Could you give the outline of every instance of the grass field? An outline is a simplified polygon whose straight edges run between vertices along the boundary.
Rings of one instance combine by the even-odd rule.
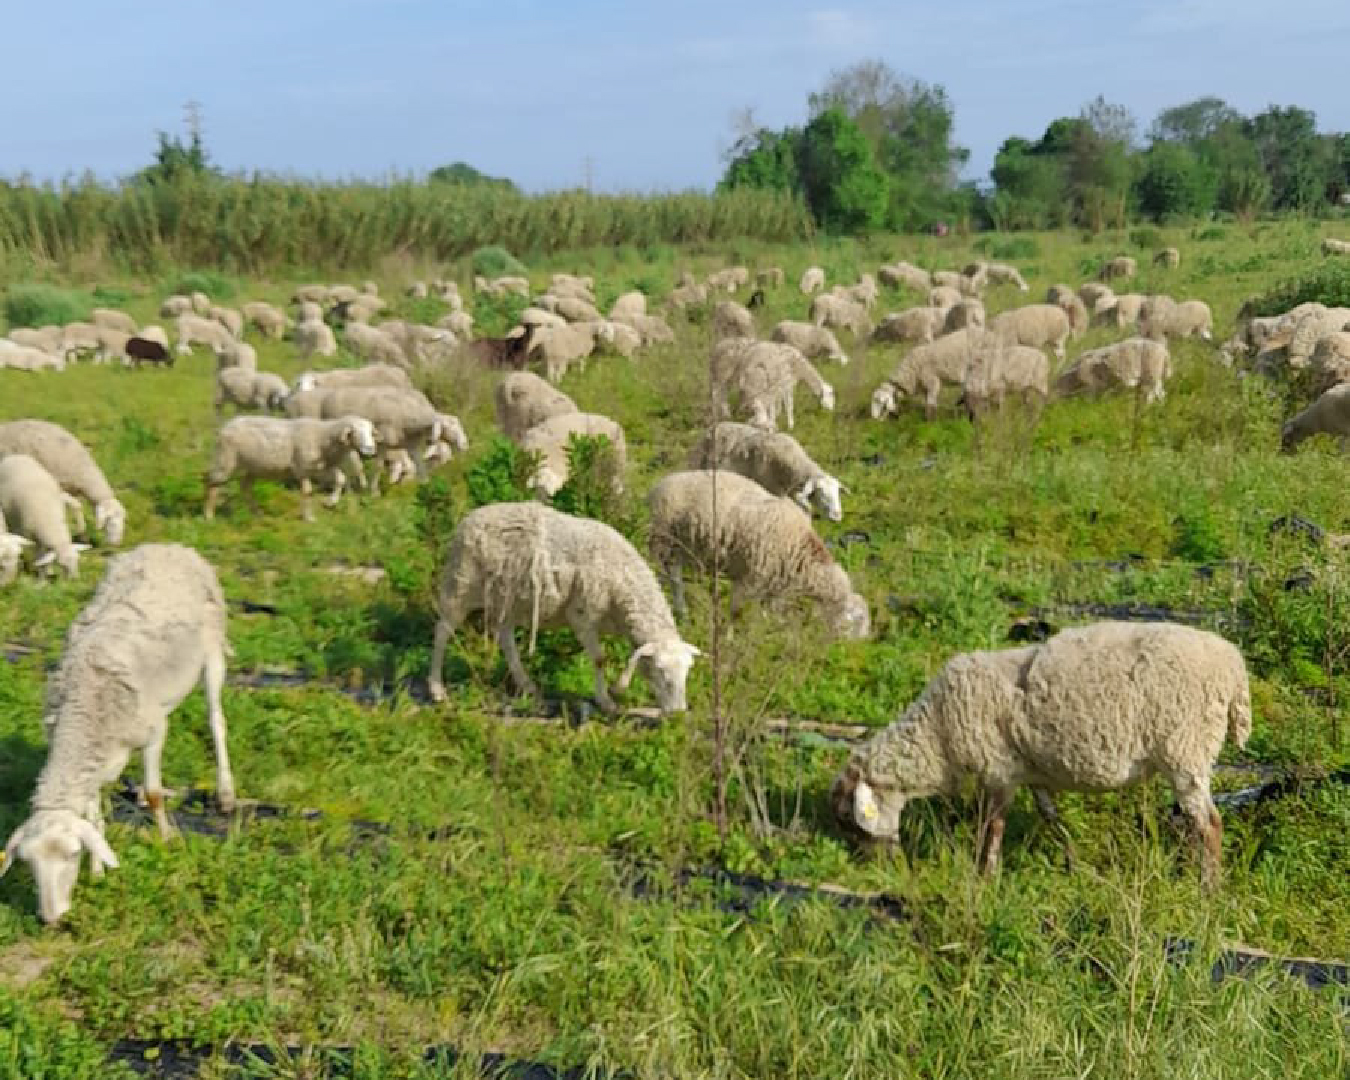
[[[81,880],[67,924],[42,928],[25,868],[0,881],[0,1080],[113,1077],[106,1049],[123,1038],[359,1047],[353,1076],[446,1075],[412,1059],[428,1043],[650,1077],[1336,1077],[1350,1066],[1344,992],[1311,989],[1275,970],[1213,983],[1210,966],[1235,943],[1293,957],[1350,958],[1350,790],[1328,783],[1225,816],[1225,883],[1203,894],[1187,837],[1170,824],[1164,786],[1060,802],[1079,854],[1074,871],[1020,795],[996,879],[974,873],[975,800],[931,801],[907,809],[897,852],[860,858],[830,823],[826,795],[846,750],[811,731],[783,734],[771,717],[884,726],[953,652],[1003,645],[1015,620],[1034,613],[1060,627],[1085,620],[1082,606],[1142,602],[1193,613],[1243,646],[1252,676],[1256,731],[1219,786],[1246,787],[1260,765],[1315,778],[1350,764],[1342,703],[1350,696],[1346,555],[1269,528],[1285,514],[1350,532],[1345,459],[1322,439],[1281,457],[1279,420],[1304,403],[1290,389],[1223,368],[1212,345],[1184,342],[1165,403],[1138,415],[1129,399],[1053,402],[1034,433],[1011,411],[975,439],[965,419],[870,421],[866,403],[897,353],[854,347],[852,365],[822,371],[839,392],[833,415],[799,394],[797,437],[850,487],[843,523],[818,525],[873,607],[874,637],[865,643],[830,644],[810,613],[752,611],[718,658],[731,761],[726,837],[716,827],[709,663],[695,666],[688,714],[654,726],[623,719],[570,726],[503,722],[532,709],[511,697],[497,649],[473,629],[461,632],[447,660],[448,707],[419,705],[430,647],[433,561],[406,485],[378,500],[354,496],[305,525],[294,490],[260,485],[265,514],[253,517],[230,487],[216,522],[201,519],[202,477],[213,440],[212,362],[204,352],[167,371],[78,366],[63,375],[0,372],[0,419],[40,416],[66,425],[92,448],[129,509],[128,543],[166,539],[193,545],[215,564],[232,603],[233,677],[301,672],[313,682],[228,688],[231,751],[241,798],[323,809],[322,821],[279,820],[161,844],[150,827],[109,826],[122,866],[100,883]],[[1313,225],[1271,223],[1163,233],[1183,251],[1179,271],[1154,271],[1128,238],[1045,235],[1005,240],[1039,300],[1049,283],[1084,281],[1102,257],[1127,250],[1144,266],[1134,288],[1209,300],[1223,339],[1242,300],[1321,261]],[[672,346],[595,364],[563,385],[582,407],[615,416],[627,429],[631,465],[622,517],[640,539],[647,487],[681,463],[705,421],[707,326],[694,324]],[[93,551],[77,581],[21,581],[0,596],[0,764],[0,835],[21,822],[44,752],[39,723],[45,672],[101,575],[105,552]],[[529,265],[537,282],[555,268],[595,273],[602,303],[635,284],[662,295],[682,268],[783,265],[791,282],[813,261],[841,281],[896,258],[959,269],[974,253],[970,240],[889,238],[794,249],[586,251]],[[903,901],[905,918],[887,921],[820,897],[735,908],[719,888],[682,872],[708,867],[887,893]],[[466,510],[463,476],[492,438],[491,373],[459,370],[438,377],[428,390],[463,420],[473,446],[442,473]],[[172,787],[209,786],[214,772],[200,694],[173,720],[164,771]],[[549,694],[575,699],[591,689],[587,661],[569,634],[546,634],[530,666]],[[124,280],[128,311],[147,322],[174,281]],[[770,296],[761,327],[806,310],[792,286]],[[300,369],[291,345],[262,344],[261,367],[291,376]],[[239,299],[287,299],[296,280],[240,283]],[[323,1064],[305,1057],[257,1076],[313,1077]],[[1191,963],[1169,963],[1165,944],[1176,936],[1197,942]],[[388,571],[375,586],[331,570],[369,565]],[[388,835],[354,834],[348,819],[390,822]],[[706,596],[686,635],[708,642]],[[1007,289],[991,293],[991,311],[1024,300]],[[1109,340],[1094,329],[1070,353]],[[884,311],[915,302],[887,292]]]

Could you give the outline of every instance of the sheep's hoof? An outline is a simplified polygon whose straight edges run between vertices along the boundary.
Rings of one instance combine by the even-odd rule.
[[[236,808],[236,796],[233,790],[221,790],[217,792],[217,804],[220,811],[225,814],[233,813]]]
[[[428,694],[431,701],[436,704],[444,704],[447,698],[447,694],[443,685],[436,683],[428,684]]]

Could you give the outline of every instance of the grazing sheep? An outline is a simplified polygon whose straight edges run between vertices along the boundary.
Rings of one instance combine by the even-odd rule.
[[[597,339],[612,338],[611,324],[603,322],[569,324],[561,327],[549,326],[536,328],[531,335],[526,352],[527,359],[543,361],[548,379],[556,384],[565,376],[570,366],[577,363],[584,372],[586,359],[595,351]]]
[[[896,723],[853,750],[831,793],[838,818],[875,839],[894,839],[898,833],[900,812],[908,801],[938,794],[957,794],[966,778],[975,778],[989,813],[979,865],[987,872],[997,869],[1006,813],[1019,786],[1031,786],[1046,816],[1054,816],[1050,792],[1116,790],[1159,772],[1165,776],[1202,842],[1202,874],[1211,883],[1220,870],[1222,825],[1209,792],[1212,768],[1226,737],[1243,747],[1252,728],[1247,672],[1239,649],[1215,634],[1179,625],[1106,622],[1061,632],[1039,646],[959,655],[947,663]]]
[[[230,339],[223,347],[214,348],[218,372],[234,369],[250,372],[257,371],[257,351],[250,343]]]
[[[529,429],[544,421],[561,414],[579,412],[576,403],[567,395],[540,377],[530,372],[517,372],[505,376],[498,385],[494,393],[496,420],[504,435],[517,443]]]
[[[756,481],[771,494],[792,497],[808,514],[814,508],[831,521],[838,522],[842,517],[841,493],[844,489],[838,479],[826,473],[806,452],[795,438],[784,433],[768,432],[750,425],[725,421],[715,425],[692,452],[689,463],[692,469],[719,469],[728,470]]]
[[[385,386],[362,386],[356,385],[293,394],[284,404],[290,417],[335,420],[347,417],[360,417],[371,422],[374,427],[377,442],[388,450],[404,449],[411,453],[418,479],[426,479],[426,449],[438,440],[440,434],[438,414],[429,400],[419,391]],[[361,455],[355,447],[348,458],[358,475],[358,482],[378,495],[380,469],[378,461],[368,482],[361,461]]]
[[[418,281],[412,283],[405,288],[405,295],[411,299],[427,299],[430,295],[430,289],[427,283],[422,281]]]
[[[242,338],[244,333],[245,319],[241,312],[223,306],[213,305],[210,310],[209,317],[214,319],[229,330],[230,334],[237,339]]]
[[[566,296],[555,299],[551,306],[554,313],[560,316],[569,323],[591,323],[601,321],[601,315],[593,302],[577,297]]]
[[[911,308],[885,316],[875,329],[871,337],[872,342],[906,342],[929,343],[942,333],[948,309],[928,306]]]
[[[456,311],[448,314],[439,320],[436,325],[442,329],[448,330],[455,335],[458,340],[465,341],[471,340],[473,333],[474,319],[471,314],[461,311]]]
[[[159,317],[166,319],[175,319],[179,316],[193,312],[193,306],[190,297],[182,295],[174,295],[164,299],[159,308]]]
[[[221,488],[232,476],[239,475],[241,490],[257,510],[251,487],[256,478],[275,480],[299,479],[302,493],[302,513],[305,521],[313,521],[310,493],[313,480],[332,480],[333,487],[327,506],[335,507],[347,482],[342,466],[353,450],[367,458],[376,452],[374,428],[370,421],[353,415],[334,420],[268,418],[247,416],[234,418],[221,426],[207,478],[207,493],[203,516],[213,520]]]
[[[37,349],[50,354],[62,353],[64,349],[64,341],[63,326],[48,325],[40,328],[15,328],[8,333],[8,340],[16,344]]]
[[[862,305],[869,312],[879,298],[879,293],[875,278],[870,274],[864,273],[857,284],[850,286],[838,285],[831,289],[830,294]]]
[[[1059,375],[1055,383],[1056,394],[1098,393],[1116,386],[1135,390],[1141,394],[1145,404],[1163,400],[1165,396],[1164,382],[1172,373],[1170,357],[1165,343],[1142,337],[1133,337],[1117,343],[1082,353],[1073,364]]]
[[[722,300],[717,303],[714,309],[712,326],[714,338],[756,338],[756,331],[754,320],[749,310],[734,301]]]
[[[616,491],[622,491],[622,473],[626,466],[626,438],[622,427],[611,419],[602,415],[573,411],[554,415],[537,423],[525,431],[518,440],[522,450],[542,456],[539,463],[527,482],[528,489],[538,498],[552,498],[569,479],[570,463],[567,448],[573,436],[606,437],[613,447],[618,474],[614,478]]]
[[[1099,325],[1104,325],[1119,329],[1137,328],[1139,323],[1144,304],[1148,297],[1143,294],[1112,294],[1099,300],[1093,314],[1093,320]]]
[[[384,364],[373,364],[358,368],[348,368],[314,372],[304,372],[294,381],[294,389],[298,392],[361,386],[369,387],[382,386],[406,389],[412,389],[411,379],[405,370],[394,365]]]
[[[25,454],[37,461],[68,495],[88,500],[94,511],[96,528],[103,532],[109,544],[117,547],[123,540],[127,513],[91,453],[76,437],[59,425],[41,419],[22,419],[0,423],[0,458],[10,454]],[[76,529],[84,532],[82,519]]]
[[[820,291],[825,287],[826,279],[825,271],[821,267],[811,266],[804,271],[799,282],[799,289],[802,294],[809,296]]]
[[[408,322],[404,320],[389,320],[381,323],[375,328],[393,338],[408,359],[419,364],[436,364],[444,361],[454,352],[458,344],[453,334],[448,330]]]
[[[991,319],[988,325],[989,330],[1007,343],[1025,345],[1038,348],[1050,347],[1061,360],[1065,355],[1065,343],[1071,332],[1070,318],[1063,308],[1048,304],[1034,304],[1003,312]]]
[[[311,284],[298,287],[292,295],[292,302],[298,305],[308,303],[320,306],[326,305],[330,300],[330,292],[329,287],[321,284]]]
[[[219,415],[227,404],[242,409],[280,410],[289,394],[290,388],[280,375],[237,367],[232,367],[218,371],[214,404],[215,412]]]
[[[97,353],[101,347],[100,328],[88,322],[75,322],[64,325],[62,335],[62,350],[68,360],[77,358],[81,355]]]
[[[1070,294],[1064,297],[1061,302],[1053,305],[1063,310],[1069,319],[1071,337],[1077,338],[1087,331],[1091,324],[1091,316],[1083,301],[1075,295]]]
[[[786,276],[782,268],[778,267],[769,267],[757,271],[755,275],[755,283],[762,288],[781,288],[785,284]]]
[[[847,574],[835,561],[812,527],[810,517],[792,499],[773,495],[753,480],[732,472],[700,470],[670,474],[656,484],[647,498],[651,513],[650,542],[653,557],[671,583],[676,613],[684,614],[683,566],[692,563],[706,569],[716,563],[731,582],[731,611],[734,619],[744,596],[773,600],[807,599],[818,603],[830,631],[843,638],[860,639],[871,633],[867,602],[853,590]]]
[[[1281,448],[1283,452],[1291,452],[1301,443],[1314,435],[1325,434],[1336,437],[1344,448],[1350,438],[1350,382],[1333,386],[1324,392],[1311,404],[1284,424],[1281,433]]]
[[[1153,259],[1153,266],[1165,269],[1176,269],[1180,264],[1181,258],[1179,250],[1174,247],[1164,247],[1156,253]]]
[[[942,323],[941,333],[946,334],[969,327],[984,328],[986,324],[986,315],[984,305],[979,299],[964,299],[948,309]]]
[[[696,307],[706,303],[708,299],[708,291],[706,286],[700,283],[695,282],[676,286],[667,296],[665,302],[668,307],[681,312],[692,306]],[[626,321],[632,317],[632,313],[616,310],[611,313],[611,318],[618,321]]]
[[[617,297],[611,307],[610,317],[613,321],[626,316],[647,314],[647,300],[645,294],[638,290],[632,290]]]
[[[753,423],[771,430],[776,426],[781,412],[789,429],[795,425],[794,405],[796,383],[805,381],[825,411],[833,411],[835,399],[834,391],[796,347],[784,344],[727,339],[722,345],[734,346],[719,353],[715,349],[713,361],[713,391],[716,403],[724,415],[728,401],[736,400],[743,414]]]
[[[964,298],[964,294],[958,289],[943,285],[937,285],[929,291],[927,298],[927,306],[939,308],[945,312],[960,302]]]
[[[137,329],[135,321],[127,314],[118,310],[103,308],[95,308],[90,313],[89,322],[97,327],[119,331],[129,336],[135,335]]]
[[[436,604],[438,619],[434,635],[428,687],[433,701],[446,700],[442,671],[449,638],[473,611],[483,611],[485,628],[497,638],[517,691],[538,698],[540,692],[526,673],[514,639],[515,626],[529,626],[531,650],[538,628],[570,626],[590,658],[595,676],[595,698],[606,713],[618,711],[604,680],[601,634],[621,634],[636,644],[617,686],[623,692],[639,666],[650,683],[662,714],[684,711],[687,674],[700,650],[683,641],[654,574],[630,543],[611,527],[594,520],[570,516],[535,503],[504,503],[485,506],[466,514],[456,528],[442,573]]]
[[[771,341],[792,345],[810,360],[823,358],[835,361],[842,365],[847,365],[850,359],[843,351],[835,335],[828,329],[807,323],[784,320],[776,325],[771,334]]]
[[[190,354],[194,345],[200,344],[208,346],[218,353],[226,349],[236,341],[226,327],[218,321],[195,314],[186,314],[178,317],[175,324],[177,333],[177,352],[181,355]]]
[[[1324,336],[1317,341],[1309,366],[1310,384],[1319,394],[1337,384],[1350,381],[1350,332],[1338,331]]]
[[[857,337],[865,337],[872,332],[872,324],[865,305],[855,300],[835,294],[825,294],[814,297],[810,309],[810,319],[815,326],[849,330]]]
[[[88,545],[72,543],[66,513],[72,498],[63,492],[57,480],[32,456],[22,453],[10,453],[0,459],[0,520],[8,531],[34,542],[38,555],[33,565],[37,570],[55,564],[72,577],[78,576],[79,553],[88,549]]]
[[[551,288],[568,287],[584,290],[588,293],[593,293],[595,286],[594,278],[589,275],[580,276],[562,272],[552,274],[550,281]]]
[[[675,342],[675,334],[666,320],[659,315],[648,315],[642,316],[630,315],[616,321],[624,324],[639,332],[644,347],[656,344],[671,344]]]
[[[121,359],[125,365],[131,361],[126,352],[126,347],[132,336],[124,331],[105,327],[98,327],[98,333],[100,344],[99,349],[95,356],[95,363],[108,363],[116,359]]]
[[[739,289],[748,286],[751,277],[749,268],[742,266],[723,269],[710,274],[706,280],[706,284],[710,291],[724,291],[734,293]]]
[[[1200,300],[1189,300],[1178,303],[1164,294],[1147,297],[1140,310],[1138,323],[1142,336],[1158,339],[1197,336],[1207,341],[1212,339],[1213,316],[1207,303]]]
[[[873,393],[870,413],[875,420],[898,414],[901,401],[906,397],[923,397],[926,418],[931,419],[935,416],[942,385],[964,386],[971,362],[977,353],[997,346],[999,340],[983,329],[967,328],[944,336],[930,343],[917,346],[901,359],[892,373]]]
[[[983,264],[983,279],[993,285],[1013,285],[1023,292],[1029,292],[1029,286],[1016,268],[1005,264],[993,263]],[[966,275],[973,278],[975,275]]]
[[[0,526],[0,586],[11,584],[17,577],[25,548],[31,546],[33,542],[25,537],[14,535],[3,531],[3,526]],[[0,867],[1,874],[4,867]]]
[[[40,918],[53,925],[69,911],[82,855],[88,851],[92,876],[119,865],[103,834],[101,790],[121,774],[133,750],[143,751],[145,796],[164,839],[173,833],[165,810],[161,766],[169,717],[200,680],[204,686],[217,766],[217,799],[223,810],[233,810],[235,795],[221,695],[228,653],[225,601],[214,569],[193,550],[176,544],[146,544],[111,560],[96,593],[69,629],[61,662],[49,679],[43,719],[49,751],[31,800],[32,814],[7,841],[1,873],[18,857],[29,864],[37,886]]]
[[[1346,241],[1332,238],[1325,238],[1322,242],[1321,248],[1323,255],[1343,255],[1350,254],[1350,241]]]
[[[1077,294],[1089,311],[1096,310],[1101,304],[1103,300],[1114,296],[1114,290],[1108,285],[1102,283],[1088,282],[1079,287]]]
[[[1048,287],[1045,299],[1046,303],[1063,307],[1067,298],[1076,295],[1075,290],[1067,284],[1057,283]]]
[[[916,292],[927,294],[934,285],[931,273],[910,263],[902,261],[880,267],[877,274],[878,279],[884,284],[893,287],[907,287]]]
[[[64,355],[58,354],[54,355],[37,348],[15,345],[9,342],[0,342],[0,369],[7,369],[34,372],[45,370],[65,371],[67,363]]]
[[[391,335],[361,322],[350,322],[345,328],[343,334],[344,345],[352,354],[369,363],[379,363],[390,364],[405,368],[410,367],[410,361],[403,349]]]
[[[1042,406],[1049,397],[1049,360],[1040,349],[1018,345],[1000,346],[982,348],[975,352],[966,373],[963,389],[966,405],[973,415],[978,415],[992,406],[1000,407],[1007,396],[1020,395],[1025,406]]]
[[[193,312],[201,316],[208,316],[213,304],[211,298],[205,293],[199,291],[195,291],[190,294],[190,301]]]
[[[455,453],[465,451],[470,444],[461,422],[457,417],[446,414],[438,414],[438,437],[425,449],[424,462],[428,468],[441,465],[451,460]],[[383,463],[388,473],[388,484],[393,485],[416,475],[416,464],[406,449],[386,450],[383,456]]]
[[[282,341],[290,324],[286,314],[269,303],[256,301],[243,304],[241,309],[243,317],[265,337]]]
[[[1106,261],[1103,265],[1099,275],[1100,280],[1104,282],[1114,280],[1134,277],[1137,272],[1137,263],[1134,258],[1126,256],[1119,256]]]
[[[528,279],[520,276],[508,275],[489,280],[475,274],[474,281],[475,291],[493,297],[499,297],[512,293],[522,296],[528,296],[530,292]]]

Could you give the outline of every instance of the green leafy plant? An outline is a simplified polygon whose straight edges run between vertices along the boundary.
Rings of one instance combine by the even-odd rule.
[[[466,470],[465,481],[470,503],[475,508],[494,503],[528,501],[531,497],[527,485],[529,478],[537,467],[539,454],[524,451],[506,438],[497,435]]]
[[[61,325],[85,319],[93,306],[92,299],[86,295],[75,291],[42,284],[13,285],[5,295],[3,307],[6,320],[10,328]]]
[[[479,248],[473,252],[470,261],[473,273],[489,279],[506,275],[526,275],[526,266],[500,245],[490,245]]]

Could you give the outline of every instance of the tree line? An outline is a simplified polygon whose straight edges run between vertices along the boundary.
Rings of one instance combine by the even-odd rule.
[[[1097,230],[1141,219],[1164,222],[1210,219],[1218,213],[1245,220],[1270,212],[1317,213],[1340,203],[1350,191],[1350,135],[1320,133],[1311,109],[1274,106],[1247,117],[1217,97],[1205,97],[1161,111],[1143,139],[1130,111],[1099,96],[1075,115],[1054,119],[1038,139],[1010,135],[998,150],[988,185],[957,181],[969,152],[954,143],[954,110],[944,88],[903,77],[882,61],[868,60],[832,74],[821,91],[809,95],[807,123],[778,130],[756,126],[748,113],[740,117],[719,189],[767,188],[801,196],[819,226],[828,232],[912,231],[951,221],[1004,229],[1079,226]]]

